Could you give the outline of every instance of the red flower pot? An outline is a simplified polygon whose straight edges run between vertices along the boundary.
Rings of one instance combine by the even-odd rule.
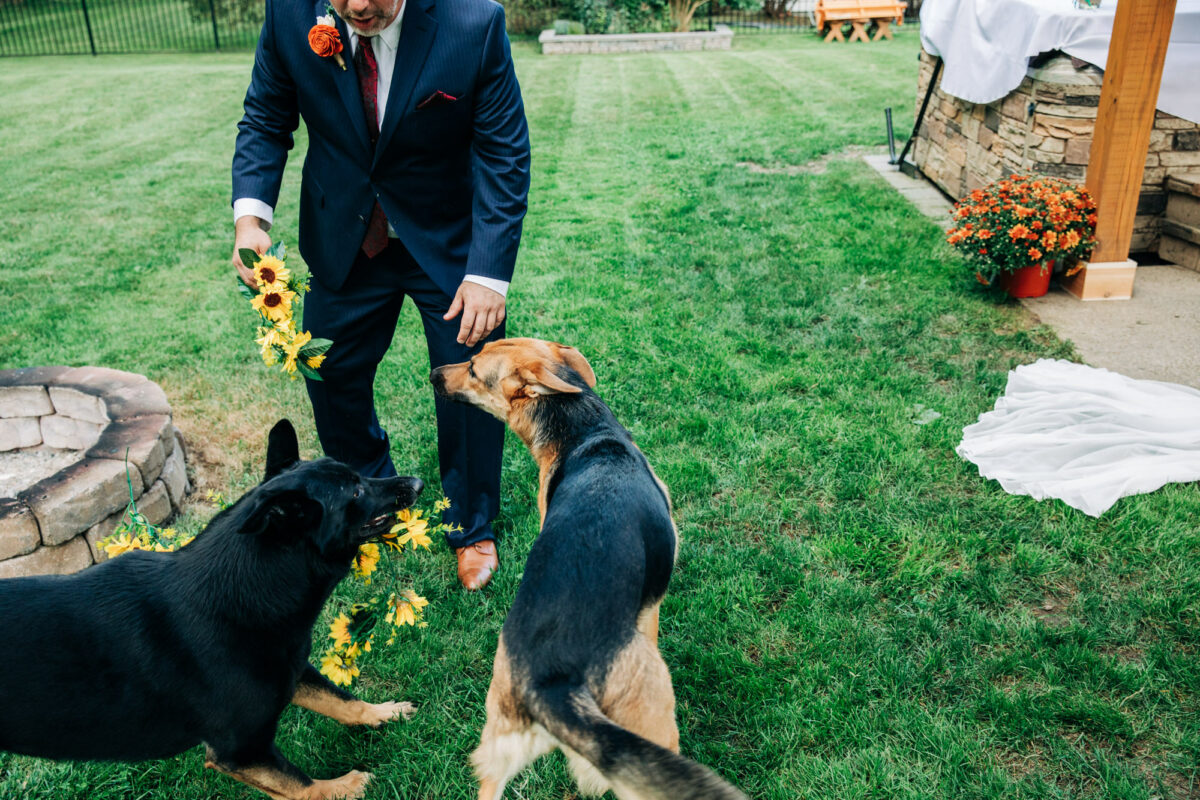
[[[1020,268],[1012,272],[1001,273],[999,277],[999,285],[1011,296],[1015,298],[1040,297],[1047,293],[1053,268],[1053,261],[1046,264]]]

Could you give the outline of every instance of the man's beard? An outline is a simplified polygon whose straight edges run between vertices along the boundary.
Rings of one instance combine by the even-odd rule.
[[[395,0],[390,11],[387,15],[377,15],[366,18],[372,20],[370,27],[365,29],[359,28],[350,21],[355,18],[348,14],[341,14],[342,18],[346,21],[349,28],[359,36],[372,37],[379,35],[395,18],[399,10],[403,0]]]

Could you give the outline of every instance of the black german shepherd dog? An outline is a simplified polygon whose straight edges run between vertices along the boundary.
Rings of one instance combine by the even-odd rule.
[[[217,516],[193,542],[175,553],[132,551],[75,575],[0,579],[0,640],[7,654],[0,662],[0,749],[47,758],[132,761],[169,757],[203,742],[208,765],[279,799],[302,800],[361,796],[371,775],[356,770],[334,780],[314,781],[286,759],[274,745],[278,719],[290,702],[350,724],[378,725],[413,711],[408,703],[368,704],[333,685],[308,663],[313,625],[332,590],[347,574],[360,544],[390,528],[396,510],[412,505],[423,485],[417,478],[368,479],[330,458],[301,463],[294,428],[284,419],[270,431],[265,481]]]

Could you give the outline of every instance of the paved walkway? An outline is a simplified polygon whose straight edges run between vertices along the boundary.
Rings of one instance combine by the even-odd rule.
[[[1034,318],[1054,329],[1061,338],[1072,341],[1086,363],[1132,377],[1173,382],[1200,388],[1200,273],[1172,265],[1139,266],[1131,300],[1082,302],[1053,285],[1047,296],[1020,301]],[[951,203],[930,181],[902,174],[888,162],[888,155],[867,155],[863,159],[890,184],[942,227],[948,228]]]

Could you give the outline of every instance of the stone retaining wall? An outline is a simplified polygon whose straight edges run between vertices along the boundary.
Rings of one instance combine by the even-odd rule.
[[[1103,72],[1090,64],[1077,69],[1070,58],[1061,55],[1032,70],[1017,88],[1004,98],[986,105],[969,103],[935,89],[913,150],[912,160],[925,175],[956,199],[1001,177],[1016,173],[1038,173],[1084,183],[1100,93]],[[1171,175],[1200,172],[1200,125],[1159,111],[1152,131],[1131,247],[1133,251],[1157,251],[1162,217],[1166,206],[1165,179]],[[918,111],[932,74],[935,58],[922,50],[916,102]]]
[[[728,26],[716,25],[714,31],[687,33],[647,33],[625,34],[559,35],[553,30],[543,31],[539,38],[543,54],[578,54],[633,53],[677,51],[730,50],[734,33]]]
[[[189,487],[182,439],[172,420],[166,396],[158,385],[137,374],[95,367],[44,367],[0,371],[0,453],[39,446],[78,451],[80,457],[72,464],[10,497],[0,498],[0,578],[37,574],[76,572],[104,558],[94,544],[111,533],[121,519],[132,491],[140,512],[157,526],[174,514]]]

